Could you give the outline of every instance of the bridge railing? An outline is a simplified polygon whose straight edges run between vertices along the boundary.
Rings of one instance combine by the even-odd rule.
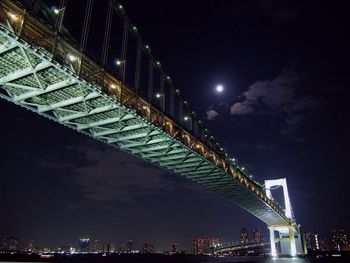
[[[275,210],[283,217],[283,210],[266,196],[263,189],[259,184],[252,180],[238,167],[233,164],[223,148],[218,144],[181,95],[179,90],[174,87],[171,80],[164,72],[159,62],[155,60],[148,46],[143,44],[143,42],[134,26],[131,26],[121,5],[115,3],[115,7],[125,26],[124,31],[131,32],[141,46],[141,50],[149,57],[149,63],[148,93],[148,98],[141,96],[140,90],[125,83],[123,75],[123,66],[119,72],[119,78],[105,66],[95,62],[91,57],[87,55],[81,47],[75,44],[63,34],[59,28],[51,26],[45,21],[39,20],[32,11],[9,0],[2,0],[0,16],[3,23],[7,23],[9,28],[13,28],[13,33],[39,49],[44,53],[51,57],[52,61],[56,61],[70,69],[75,77],[84,79],[89,82],[100,86],[104,92],[115,98],[123,105],[136,111],[154,125],[165,131],[170,135],[217,166],[243,184]],[[157,105],[153,93],[154,87],[152,83],[154,69],[158,72],[159,82],[160,97],[165,96],[166,86],[171,99],[169,105],[167,112],[164,101]],[[174,97],[179,106],[178,111],[174,113]],[[191,120],[186,122],[184,117]]]

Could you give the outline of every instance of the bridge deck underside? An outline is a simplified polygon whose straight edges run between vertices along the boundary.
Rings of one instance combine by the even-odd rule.
[[[132,109],[127,107],[115,98],[103,92],[101,87],[78,77],[73,70],[52,60],[48,51],[39,47],[35,47],[16,37],[6,26],[0,26],[0,97],[76,130],[106,143],[112,146],[137,156],[183,176],[232,201],[270,225],[283,225],[287,222],[270,206],[240,182],[192,149],[170,135],[161,128],[155,125]]]

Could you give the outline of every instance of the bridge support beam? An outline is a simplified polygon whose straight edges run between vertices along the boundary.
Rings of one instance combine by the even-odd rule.
[[[303,243],[303,238],[302,234],[300,230],[300,226],[293,224],[294,225],[280,226],[268,226],[270,234],[270,238],[271,254],[272,257],[283,256],[291,256],[293,257],[298,255],[302,255],[306,254]]]
[[[275,238],[275,231],[273,227],[269,227],[270,237],[271,254],[272,257],[277,257],[276,243]]]
[[[273,199],[272,194],[272,190],[282,187],[283,191],[284,202],[285,208],[285,215],[291,220],[290,224],[286,225],[272,226],[268,226],[270,233],[271,254],[272,258],[280,255],[287,256],[294,256],[299,255],[306,254],[303,244],[303,237],[300,228],[300,226],[295,224],[295,220],[292,213],[292,208],[289,196],[286,178],[271,180],[266,180],[265,183],[266,194],[269,198]],[[276,244],[278,244],[278,249],[276,245]]]

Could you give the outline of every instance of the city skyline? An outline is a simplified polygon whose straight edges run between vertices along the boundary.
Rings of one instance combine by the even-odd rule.
[[[199,7],[196,1],[182,2],[177,6],[151,1],[124,1],[123,5],[129,17],[170,74],[173,81],[205,124],[222,145],[254,179],[262,182],[266,179],[287,178],[293,213],[303,228],[322,235],[335,226],[349,231],[349,211],[343,207],[347,197],[348,174],[346,165],[348,156],[346,147],[348,140],[346,87],[347,80],[344,39],[340,25],[332,19],[335,14],[342,20],[344,10],[339,3],[330,9],[324,4],[292,2],[281,6],[275,3],[250,1],[233,3],[204,1]],[[257,227],[267,237],[266,224],[232,203],[192,182],[50,121],[2,100],[0,105],[7,128],[0,130],[1,153],[0,233],[6,232],[22,240],[34,240],[53,245],[75,242],[76,238],[86,231],[102,240],[137,240],[141,243],[149,239],[160,249],[174,241],[191,248],[192,237],[218,236],[228,241],[244,225]],[[67,9],[62,27],[67,27],[72,35],[81,29],[74,28],[76,16]],[[100,48],[95,41],[90,41],[87,48],[93,57]],[[115,67],[124,63],[118,50],[108,59],[117,61]],[[104,6],[95,3],[94,14],[102,15]],[[220,15],[216,20],[209,15],[213,11]],[[70,3],[72,10],[78,9],[79,3]],[[154,93],[161,102],[165,94]],[[59,1],[50,1],[50,5],[59,6]],[[94,24],[95,30],[102,25]],[[193,120],[187,117],[188,124]]]
[[[52,249],[54,250],[70,252],[72,248],[77,249],[82,252],[128,252],[137,251],[142,253],[159,252],[168,252],[179,253],[183,251],[187,253],[191,252],[195,255],[202,254],[210,252],[210,247],[225,244],[246,244],[263,242],[267,241],[267,237],[262,232],[259,228],[242,228],[236,236],[236,239],[226,240],[219,237],[211,237],[205,236],[192,238],[192,245],[189,247],[184,247],[178,242],[173,240],[169,241],[168,249],[164,250],[158,250],[158,247],[166,248],[166,244],[156,244],[149,240],[126,240],[122,241],[117,239],[105,240],[95,236],[83,234],[74,242],[62,244],[58,244],[55,246],[45,246],[43,241],[39,246],[33,239],[25,240],[19,240],[15,237],[4,233],[0,233],[0,251],[6,247],[10,247],[9,251],[21,250],[31,252],[37,250]],[[311,232],[307,231],[303,233],[307,249],[311,251],[340,251],[350,249],[350,242],[348,233],[343,229],[339,228],[335,228],[329,230],[327,235],[321,235],[316,232]],[[4,239],[10,240],[9,244],[4,245]],[[152,248],[153,249],[145,249],[145,245]]]

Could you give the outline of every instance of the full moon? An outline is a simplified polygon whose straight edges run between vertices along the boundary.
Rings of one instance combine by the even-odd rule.
[[[216,91],[219,93],[223,92],[224,88],[222,85],[217,85],[216,87]]]

